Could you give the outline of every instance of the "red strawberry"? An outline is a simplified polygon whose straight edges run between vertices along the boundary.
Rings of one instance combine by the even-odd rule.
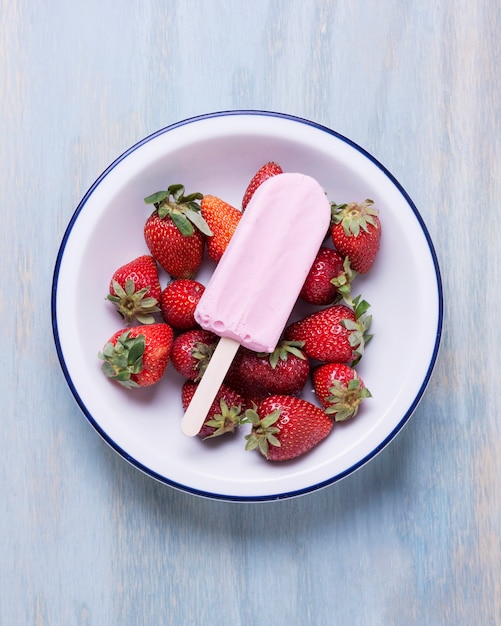
[[[244,401],[240,394],[223,384],[218,391],[201,428],[197,436],[204,438],[210,438],[219,436],[228,432],[234,432],[235,428],[239,426],[243,416],[242,411],[244,407]],[[183,384],[182,391],[182,400],[183,410],[187,409],[196,390],[197,384],[189,380]]]
[[[202,262],[204,245],[204,235],[210,235],[211,232],[201,215],[199,205],[196,201],[204,197],[199,193],[195,193],[185,196],[183,185],[172,185],[165,191],[159,191],[145,198],[145,203],[154,205],[155,209],[145,223],[144,232],[145,241],[152,255],[167,273],[174,278],[194,278]]]
[[[247,409],[244,422],[252,423],[252,429],[250,434],[246,436],[246,450],[258,449],[269,461],[283,461],[295,458],[306,453],[328,436],[332,429],[333,422],[322,409],[303,399],[291,396],[275,395],[267,398],[255,409]]]
[[[360,296],[356,296],[353,309],[342,304],[337,304],[313,313],[300,320],[289,325],[284,332],[285,338],[292,341],[300,341],[304,342],[303,350],[310,358],[327,362],[357,363],[363,355],[364,347],[372,336],[367,334],[373,317],[364,315],[369,307],[368,303],[360,300]]]
[[[301,393],[309,374],[310,369],[309,362],[306,356],[301,350],[302,344],[298,342],[292,342],[280,341],[273,353],[257,353],[245,348],[240,348],[232,364],[225,380],[232,387],[236,389],[244,396],[257,402],[270,395],[297,395]]]
[[[327,414],[332,415],[336,421],[344,421],[355,416],[363,399],[371,397],[371,393],[365,386],[363,381],[354,369],[345,364],[339,363],[328,363],[315,369],[312,376],[314,388],[317,397]]]
[[[178,279],[170,282],[162,292],[160,300],[160,307],[165,321],[178,330],[186,330],[194,328],[198,325],[194,318],[194,311],[205,289],[204,285],[194,280],[188,279]]]
[[[143,255],[117,269],[110,280],[108,299],[115,304],[120,315],[126,323],[130,323],[135,319],[144,324],[150,324],[156,322],[152,314],[159,311],[158,304],[161,292],[157,267],[153,257],[149,255]]]
[[[207,239],[207,252],[209,257],[214,263],[218,263],[224,252],[242,216],[241,212],[223,200],[213,195],[204,195],[201,204],[201,213],[212,232],[212,236]]]
[[[343,297],[349,303],[351,302],[350,291],[351,283],[357,273],[351,270],[349,259],[346,257],[343,261],[343,258],[337,251],[323,246],[319,250],[300,293],[300,297],[307,302],[316,305],[324,305],[331,304],[338,301]]]
[[[127,388],[148,386],[156,383],[162,377],[170,358],[173,336],[173,332],[170,326],[164,323],[158,323],[145,326],[138,326],[117,331],[108,341],[98,356],[103,360],[102,369],[106,376]]]
[[[174,340],[172,348],[171,357],[172,364],[175,369],[186,378],[197,381],[201,378],[214,351],[219,339],[215,334],[209,331],[200,329],[193,329],[185,332],[180,335]]]
[[[257,171],[251,180],[244,194],[242,202],[242,211],[244,211],[249,203],[257,188],[266,180],[272,176],[283,173],[281,166],[274,162],[268,162]]]
[[[349,258],[352,269],[361,274],[367,273],[373,265],[380,246],[381,232],[381,226],[377,210],[373,208],[373,201],[368,199],[361,204],[353,203],[339,205],[331,204],[332,214],[332,221],[331,234],[334,245],[340,254]]]

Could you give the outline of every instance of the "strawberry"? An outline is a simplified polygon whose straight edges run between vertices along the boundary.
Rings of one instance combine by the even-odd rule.
[[[135,319],[144,324],[154,323],[155,319],[152,314],[159,311],[158,304],[161,292],[157,267],[153,257],[149,255],[143,255],[117,269],[110,280],[108,299],[115,304],[118,312],[126,323],[130,323]]]
[[[251,180],[244,194],[242,202],[242,212],[245,210],[256,190],[263,182],[272,176],[283,173],[281,166],[274,162],[268,162],[260,168],[255,174]]]
[[[197,435],[203,438],[213,438],[229,432],[234,432],[235,428],[239,426],[243,416],[242,411],[244,404],[243,398],[235,391],[223,384],[218,391],[201,428]],[[186,411],[196,390],[197,386],[195,382],[188,380],[183,384],[182,391],[182,401],[183,409]]]
[[[194,316],[195,309],[205,289],[204,285],[197,281],[190,279],[177,279],[170,282],[161,293],[160,302],[160,307],[165,321],[178,330],[189,330],[197,326]]]
[[[199,192],[184,196],[184,185],[171,185],[166,191],[159,191],[145,198],[145,203],[154,205],[155,209],[146,222],[144,228],[144,237],[150,253],[167,273],[174,278],[194,278],[202,262],[204,246],[204,235],[212,234],[200,212],[200,207],[197,201],[203,197]]]
[[[185,332],[176,337],[173,343],[171,357],[173,367],[182,375],[186,378],[197,381],[201,378],[214,351],[219,339],[215,334],[210,331],[199,329],[193,329]]]
[[[172,346],[173,332],[170,326],[164,323],[158,323],[145,326],[138,326],[127,329],[122,329],[114,333],[105,345],[102,351],[98,353],[98,357],[103,360],[102,369],[106,376],[116,381],[126,388],[143,387],[157,383],[163,375],[169,361]]]
[[[337,422],[344,421],[353,417],[357,414],[359,406],[363,399],[371,397],[371,394],[358,374],[354,369],[345,364],[339,363],[328,363],[315,369],[312,376],[314,389],[317,397],[327,414],[332,415]]]
[[[257,353],[245,348],[240,348],[225,379],[228,384],[239,391],[243,395],[257,402],[267,396],[274,395],[297,395],[301,393],[309,374],[310,369],[309,362],[305,354],[301,351],[302,343],[281,341],[273,353]]]
[[[318,252],[299,295],[305,301],[312,304],[321,306],[338,302],[343,296],[346,302],[351,303],[350,291],[351,283],[356,275],[351,269],[349,259],[346,257],[343,261],[343,257],[335,250],[322,246]]]
[[[243,422],[252,424],[251,433],[246,436],[246,450],[258,449],[269,461],[286,461],[297,457],[306,453],[328,436],[333,427],[333,421],[322,409],[303,399],[291,396],[275,395],[267,398],[254,409],[247,409]]]
[[[206,195],[202,197],[201,206],[201,213],[212,232],[212,236],[207,239],[207,252],[209,257],[214,263],[218,263],[224,252],[243,214],[237,209],[218,197],[211,195]]]
[[[284,332],[284,336],[287,340],[304,342],[303,350],[310,358],[326,362],[357,363],[363,355],[365,344],[373,337],[368,332],[372,319],[371,315],[366,317],[365,313],[369,307],[367,301],[360,301],[360,296],[354,299],[354,309],[342,304],[336,304],[311,314],[300,320],[289,325]]]
[[[331,235],[334,246],[340,254],[349,258],[352,269],[361,274],[367,273],[371,268],[374,262],[380,246],[381,232],[381,226],[377,210],[373,208],[373,201],[368,199],[361,204],[353,203],[338,205],[331,203],[332,217]]]

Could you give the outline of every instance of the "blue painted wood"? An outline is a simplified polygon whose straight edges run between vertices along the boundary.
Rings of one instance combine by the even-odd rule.
[[[498,204],[501,196],[500,47],[501,12],[497,0],[452,3],[345,0],[157,0],[72,2],[13,0],[0,3],[0,232],[3,268],[0,289],[0,331],[4,355],[1,388],[0,624],[4,625],[121,624],[253,626],[259,624],[441,625],[501,623],[501,547],[499,539],[501,463],[497,311],[500,305]],[[295,500],[255,505],[206,501],[159,485],[129,466],[102,442],[84,419],[66,387],[53,347],[49,306],[52,271],[61,237],[78,201],[105,166],[136,140],[170,123],[199,113],[230,108],[257,108],[283,111],[313,119],[346,135],[370,150],[405,186],[428,224],[442,267],[445,297],[445,324],[442,348],[432,381],[414,417],[395,441],[367,467],[337,485]]]

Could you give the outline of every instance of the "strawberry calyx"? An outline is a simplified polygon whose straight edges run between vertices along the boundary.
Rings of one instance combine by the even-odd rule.
[[[329,395],[325,398],[329,405],[325,410],[326,413],[333,416],[336,422],[340,422],[345,421],[353,417],[357,414],[359,406],[363,399],[373,396],[368,389],[362,386],[356,372],[354,378],[345,385],[340,381],[334,380],[329,390]]]
[[[359,273],[351,268],[351,264],[348,256],[346,256],[343,262],[343,271],[337,276],[331,279],[330,283],[335,286],[340,296],[348,305],[353,306],[353,300],[351,296],[351,284],[358,274]]]
[[[198,382],[203,376],[217,344],[209,344],[202,342],[196,342],[192,348],[191,355],[196,361],[194,367],[197,372],[196,376],[193,378],[194,382]]]
[[[281,410],[277,409],[265,417],[261,418],[255,408],[247,409],[241,422],[243,424],[248,423],[252,424],[252,430],[250,434],[245,436],[246,442],[245,450],[253,450],[258,449],[268,459],[270,445],[277,447],[281,446],[280,442],[276,436],[281,430],[275,425],[280,416]]]
[[[107,377],[118,382],[123,386],[127,388],[139,387],[138,383],[131,377],[140,373],[143,368],[143,358],[146,342],[144,334],[140,334],[135,337],[130,337],[130,331],[126,331],[119,336],[115,344],[108,342],[104,346],[103,351],[98,353],[98,357],[103,360],[102,370]]]
[[[352,367],[358,363],[364,354],[364,349],[368,342],[372,339],[373,335],[368,332],[372,322],[372,315],[366,315],[367,310],[370,308],[370,304],[365,300],[361,300],[361,296],[359,294],[352,302],[353,310],[355,314],[356,320],[344,319],[340,322],[347,330],[351,331],[349,337],[349,342],[354,351],[356,357],[352,363]]]
[[[153,204],[160,220],[168,217],[172,220],[182,235],[187,236],[193,235],[196,229],[207,236],[211,236],[212,232],[207,223],[200,213],[200,206],[197,201],[203,199],[203,194],[198,192],[185,195],[185,187],[180,184],[174,184],[169,186],[167,190],[158,191],[144,198],[145,204]]]
[[[210,419],[205,422],[205,425],[215,429],[213,433],[203,438],[208,439],[217,437],[226,433],[233,432],[241,423],[243,417],[241,412],[242,408],[241,405],[238,405],[229,407],[225,400],[221,397],[220,404],[221,413],[212,415]]]
[[[367,199],[360,204],[355,202],[337,205],[331,202],[331,218],[332,224],[341,224],[346,235],[357,237],[361,229],[367,232],[369,231],[369,225],[374,226],[378,226],[374,218],[378,216],[379,211],[373,207],[374,203],[373,200]]]
[[[156,321],[152,314],[160,311],[157,299],[153,297],[146,297],[150,290],[150,286],[135,291],[135,282],[129,277],[125,283],[124,288],[115,280],[111,281],[114,293],[107,294],[107,299],[114,303],[120,316],[124,319],[126,323],[130,323],[135,319],[144,324],[151,324]]]
[[[275,349],[272,353],[267,353],[261,352],[256,354],[260,357],[264,357],[269,356],[269,361],[272,368],[274,370],[280,360],[286,362],[290,354],[292,354],[301,359],[306,360],[306,356],[301,349],[304,345],[305,341],[295,341],[281,340],[277,345]]]

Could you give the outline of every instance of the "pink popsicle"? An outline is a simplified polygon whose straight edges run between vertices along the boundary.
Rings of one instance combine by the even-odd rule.
[[[323,189],[316,180],[309,176],[295,173],[285,173],[269,178],[257,189],[242,218],[223,256],[217,266],[196,309],[195,317],[202,328],[213,331],[221,338],[194,396],[183,418],[181,426],[185,435],[194,436],[199,432],[209,408],[240,345],[258,352],[271,352],[275,349],[330,223],[330,204]]]

